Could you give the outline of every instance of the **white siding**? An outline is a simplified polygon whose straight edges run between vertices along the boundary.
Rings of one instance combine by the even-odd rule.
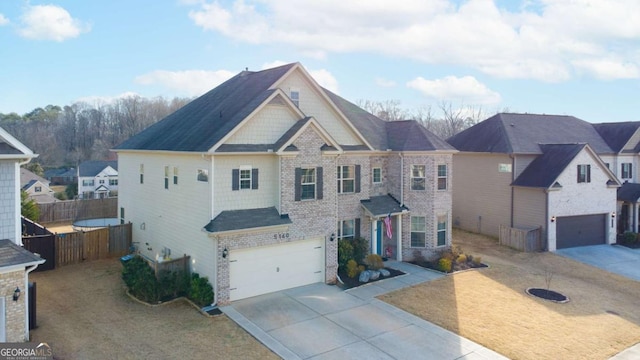
[[[511,164],[511,158],[505,154],[490,155],[486,154],[479,155],[464,153],[459,153],[453,155],[453,199],[453,226],[466,230],[485,234],[497,237],[500,224],[510,226],[511,191],[512,173],[508,172],[498,172],[499,164]]]
[[[278,209],[279,179],[279,159],[276,155],[246,156],[228,156],[216,155],[214,161],[214,172],[215,176],[213,178],[215,191],[214,206],[214,217],[222,211],[271,207],[274,206]],[[232,170],[240,168],[242,166],[250,166],[259,170],[259,185],[258,189],[245,189],[232,191]]]
[[[610,216],[616,209],[617,188],[609,188],[606,184],[609,178],[588,151],[584,150],[573,159],[557,180],[562,186],[561,190],[549,192],[549,217],[573,216],[591,214],[607,214],[607,243],[615,243],[615,225],[611,226]],[[579,164],[591,164],[591,183],[577,183],[577,168]],[[556,249],[555,223],[548,222],[549,227],[548,234],[548,240],[549,250],[552,251]]]
[[[294,72],[278,86],[288,95],[292,87],[300,91],[300,102],[299,107],[304,113],[315,118],[330,134],[340,145],[361,145],[363,144],[351,129],[338,115],[321,96],[312,87],[308,80],[298,72]]]
[[[204,276],[208,276],[211,282],[215,282],[215,243],[202,229],[211,219],[211,190],[213,175],[210,160],[199,155],[138,154],[119,152],[120,188],[119,207],[125,209],[125,221],[133,223],[133,241],[138,242],[141,254],[155,259],[161,252],[164,246],[170,248],[172,259],[186,254],[192,257],[192,270]],[[197,182],[197,169],[207,169],[209,173],[209,182]],[[164,166],[169,166],[169,189],[164,189]],[[173,166],[179,169],[178,185],[173,185]],[[139,184],[139,172],[140,164],[144,164],[144,184]]]
[[[0,199],[1,203],[0,210],[0,239],[8,239],[18,244],[21,244],[21,227],[17,225],[20,223],[19,168],[16,161],[11,160],[7,161],[0,161]]]
[[[274,103],[266,106],[252,118],[250,119],[228,140],[224,143],[231,144],[273,144],[288,130],[293,126],[298,119],[296,115],[287,105]]]
[[[546,229],[546,195],[543,189],[534,188],[514,187],[514,222],[513,227],[520,228],[531,228],[541,226],[542,228],[542,236],[544,236]]]

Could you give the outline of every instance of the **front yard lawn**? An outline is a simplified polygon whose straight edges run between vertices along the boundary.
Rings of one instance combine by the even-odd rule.
[[[126,295],[121,277],[122,266],[117,259],[108,259],[63,267],[52,271],[31,274],[30,280],[37,282],[37,329],[31,331],[31,342],[45,342],[51,345],[55,359],[207,359],[218,358],[277,359],[278,357],[224,315],[212,318],[202,315],[193,306],[182,300],[155,307],[146,306],[133,300]]]
[[[459,245],[467,252],[479,255],[489,268],[455,274],[433,281],[384,295],[380,299],[481,344],[508,357],[516,359],[606,359],[640,341],[640,312],[637,305],[640,298],[640,283],[632,280],[549,253],[523,253],[498,245],[496,240],[483,236],[455,230],[453,236],[454,244]],[[546,288],[545,275],[553,274],[549,289],[557,291],[569,297],[570,301],[565,304],[558,304],[527,295],[524,291],[529,287]]]

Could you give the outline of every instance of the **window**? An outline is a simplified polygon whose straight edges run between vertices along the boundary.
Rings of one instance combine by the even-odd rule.
[[[164,166],[164,188],[167,189],[169,188],[169,166]]]
[[[173,167],[173,183],[174,185],[178,185],[178,169],[177,167]]]
[[[99,180],[99,184],[104,184],[105,182],[105,180],[101,179]]]
[[[438,185],[437,189],[440,190],[446,190],[447,188],[447,165],[443,164],[439,165],[438,166]]]
[[[124,224],[125,222],[125,211],[124,207],[120,207],[120,224]]]
[[[299,99],[300,93],[298,89],[292,89],[294,88],[290,89],[290,98],[295,105],[299,107]]]
[[[610,165],[611,164],[607,162],[606,164],[605,162],[605,164],[607,168],[607,169],[611,169]]]
[[[506,164],[500,163],[499,166],[498,171],[502,173],[511,173],[512,171],[512,164]]]
[[[42,190],[42,188],[40,186],[36,186],[34,189],[35,192],[41,192]]]
[[[94,186],[94,180],[83,180],[82,183],[83,186]]]
[[[109,185],[112,186],[117,186],[118,184],[118,179],[109,179]]]
[[[300,200],[306,200],[315,199],[316,185],[316,168],[302,168],[301,185],[301,189]]]
[[[242,189],[251,189],[251,169],[240,169],[239,172],[239,188]]]
[[[437,225],[437,246],[444,246],[446,245],[447,235],[447,216],[445,215],[441,215],[443,216],[438,216]]]
[[[372,170],[372,180],[374,184],[377,184],[382,183],[381,170],[382,169],[378,167],[374,167]]]
[[[198,169],[197,172],[197,181],[202,182],[208,182],[208,170],[204,169]]]
[[[411,216],[411,247],[426,247],[426,224],[425,217],[415,217]]]
[[[425,165],[412,165],[411,178],[411,190],[425,190]]]
[[[632,177],[632,163],[622,163],[621,166],[621,178],[624,179],[631,179]]]
[[[577,173],[578,171],[577,178],[577,182],[580,183],[590,183],[590,165],[577,165]]]
[[[259,172],[257,168],[253,168],[250,166],[242,166],[238,169],[232,169],[232,190],[254,189],[258,189],[258,178]]]
[[[338,239],[344,239],[353,240],[355,237],[355,220],[346,220],[338,222]]]
[[[354,166],[337,166],[337,185],[338,193],[351,193],[355,192],[355,173]]]
[[[143,184],[144,182],[144,164],[140,164],[139,171],[140,177],[139,175],[139,180],[140,184]]]

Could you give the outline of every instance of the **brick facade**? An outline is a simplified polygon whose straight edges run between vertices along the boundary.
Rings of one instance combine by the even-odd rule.
[[[5,273],[0,273],[0,293],[4,297],[5,305],[6,339],[7,342],[23,342],[28,340],[25,336],[26,330],[25,326],[26,306],[26,297],[23,293],[18,301],[13,301],[13,296],[14,290],[18,287],[23,291],[27,291],[24,289],[24,279],[25,273],[23,269]]]

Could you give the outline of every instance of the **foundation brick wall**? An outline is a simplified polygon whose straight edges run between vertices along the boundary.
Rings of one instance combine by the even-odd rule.
[[[6,342],[23,342],[28,340],[25,336],[26,296],[22,293],[18,301],[13,301],[13,294],[15,289],[19,287],[23,293],[28,289],[24,289],[24,269],[6,273],[0,273],[0,293],[5,299],[6,338]]]

